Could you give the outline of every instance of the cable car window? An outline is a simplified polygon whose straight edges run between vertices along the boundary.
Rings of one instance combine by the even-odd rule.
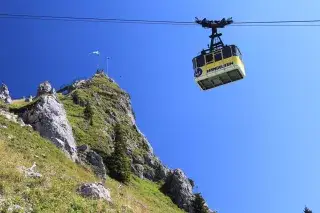
[[[211,54],[207,55],[206,56],[206,63],[212,63],[213,61],[213,55]]]
[[[233,44],[231,47],[232,55],[233,56],[237,56],[236,48]]]
[[[192,59],[193,69],[197,68],[196,67],[196,59],[194,58]]]
[[[216,52],[214,59],[215,57],[215,60],[216,62],[222,60],[222,56],[221,52],[217,53]]]
[[[228,58],[232,56],[231,49],[230,47],[227,47],[223,49],[223,56],[224,60],[226,58]]]
[[[241,60],[242,60],[242,54],[239,48],[237,47],[236,46],[236,51],[237,57],[238,55]]]
[[[205,56],[202,55],[198,56],[196,60],[197,60],[197,67],[201,67],[205,65],[205,62],[204,57]]]

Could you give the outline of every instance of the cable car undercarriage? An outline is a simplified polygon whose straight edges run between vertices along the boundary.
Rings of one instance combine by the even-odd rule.
[[[211,38],[211,42],[207,49],[203,49],[199,55],[192,59],[193,64],[194,74],[195,80],[202,90],[207,90],[236,81],[243,79],[246,75],[244,65],[242,61],[242,55],[239,49],[236,45],[225,45],[221,39],[222,34],[217,31],[218,28],[223,28],[227,25],[233,23],[232,19],[223,19],[220,21],[208,21],[205,17],[202,21],[197,18],[195,22],[205,28],[212,28],[212,33],[209,37]]]

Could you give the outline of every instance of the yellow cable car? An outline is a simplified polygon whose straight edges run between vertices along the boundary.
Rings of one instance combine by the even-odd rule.
[[[201,21],[197,20],[196,22],[206,28],[211,28],[212,30],[211,41],[210,48],[206,50],[202,50],[201,54],[197,56],[192,59],[194,73],[194,77],[196,82],[202,90],[206,90],[210,89],[236,81],[243,79],[246,75],[243,61],[242,60],[242,55],[239,49],[236,45],[224,45],[220,37],[222,34],[217,34],[217,28],[221,28],[233,22],[229,18],[226,22],[225,18],[220,21],[207,21],[205,18]]]
[[[193,60],[193,64],[194,74],[195,80],[202,90],[206,90],[209,89],[236,81],[244,78],[246,74],[242,60],[242,56],[240,50],[234,44],[229,46],[225,46],[219,50],[215,51],[215,52],[197,56]]]

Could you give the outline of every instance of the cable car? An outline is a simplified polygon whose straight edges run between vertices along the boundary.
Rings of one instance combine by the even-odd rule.
[[[203,27],[212,29],[211,42],[209,49],[201,51],[201,54],[197,56],[192,59],[194,73],[194,77],[196,82],[202,90],[207,90],[240,80],[246,76],[244,64],[242,60],[242,55],[239,48],[235,45],[225,45],[222,41],[220,37],[222,34],[217,32],[217,28],[221,28],[233,22],[231,19],[218,21],[208,21],[205,19],[201,20],[196,19],[196,23],[201,24]]]

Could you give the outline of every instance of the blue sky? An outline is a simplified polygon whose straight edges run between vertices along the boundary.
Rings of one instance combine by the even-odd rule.
[[[319,197],[320,193],[319,116],[320,105],[318,80],[320,75],[317,65],[320,55],[319,28],[311,27],[280,28],[276,27],[229,27],[223,30],[223,39],[225,43],[238,45],[242,51],[248,77],[241,81],[206,92],[201,92],[193,80],[192,59],[208,42],[209,31],[196,26],[134,25],[127,24],[85,23],[4,19],[0,19],[0,80],[8,85],[14,98],[35,94],[38,84],[48,79],[56,89],[78,77],[90,77],[95,72],[97,57],[87,56],[90,51],[99,50],[106,56],[112,57],[109,68],[110,74],[124,89],[130,93],[138,124],[150,141],[161,160],[170,167],[183,169],[190,178],[194,179],[198,187],[212,209],[216,209],[221,213],[263,213],[302,212],[304,205],[308,205],[315,213],[320,211]],[[39,15],[94,17],[161,20],[193,21],[195,16],[217,19],[232,17],[234,21],[249,21],[319,19],[320,4],[315,0],[302,1],[292,0],[276,1],[232,0],[228,2],[168,0],[160,1],[85,1],[23,1],[9,0],[1,2],[0,12]]]

